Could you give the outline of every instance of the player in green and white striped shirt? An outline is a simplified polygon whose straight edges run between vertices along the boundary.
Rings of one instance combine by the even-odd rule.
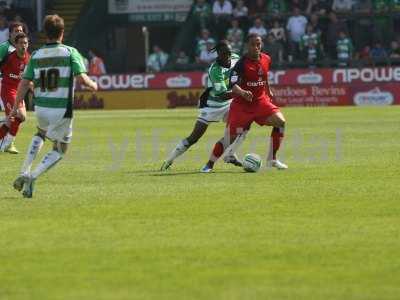
[[[226,121],[229,112],[229,108],[232,100],[232,94],[228,87],[231,71],[239,59],[238,55],[231,52],[231,47],[227,41],[221,40],[215,48],[218,54],[217,60],[209,67],[207,87],[200,98],[199,105],[199,115],[191,134],[186,138],[180,141],[161,166],[161,171],[167,171],[173,163],[175,159],[184,153],[204,135],[210,123],[222,121]],[[241,162],[237,158],[233,150],[228,152],[224,159],[226,163],[231,163],[237,166],[241,166]],[[230,149],[236,149],[245,137],[243,136],[235,142],[235,146]]]
[[[19,191],[23,190],[23,197],[32,198],[35,181],[39,176],[59,162],[66,152],[72,136],[72,130],[74,83],[74,78],[93,91],[97,91],[97,84],[86,75],[86,70],[82,57],[76,49],[62,44],[64,29],[64,20],[57,15],[47,15],[44,20],[44,28],[46,35],[46,44],[32,54],[31,59],[25,71],[17,92],[16,103],[13,114],[17,116],[19,104],[23,101],[24,96],[33,83],[34,89],[34,95],[35,111],[38,122],[38,131],[32,140],[22,167],[20,176],[14,181],[14,188]],[[53,150],[48,153],[31,173],[31,167],[33,162],[44,143],[46,137],[54,143]]]

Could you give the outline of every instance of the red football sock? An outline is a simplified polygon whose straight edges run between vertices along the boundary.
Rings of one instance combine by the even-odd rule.
[[[0,127],[0,139],[4,138],[7,134],[9,132],[9,128],[4,124]]]
[[[274,127],[271,133],[271,140],[272,146],[271,144],[272,152],[272,159],[275,160],[277,152],[279,149],[284,136],[284,127]]]
[[[9,132],[12,136],[16,136],[17,133],[19,129],[20,124],[22,123],[20,119],[18,118],[14,118],[12,122],[11,120]]]
[[[211,158],[210,160],[215,162],[217,160],[221,157],[224,152],[224,147],[223,145],[220,141],[215,144],[213,149]]]

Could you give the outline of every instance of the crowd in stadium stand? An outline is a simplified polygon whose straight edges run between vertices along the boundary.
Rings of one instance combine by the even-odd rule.
[[[174,60],[174,68],[179,70],[192,69],[202,69],[208,66],[211,61],[215,59],[216,54],[211,50],[219,39],[225,39],[229,40],[235,53],[243,54],[244,37],[249,33],[258,33],[264,39],[264,49],[272,58],[274,68],[301,67],[313,67],[378,65],[399,64],[400,60],[400,0],[262,0],[216,0],[212,1],[202,0],[195,0],[192,8],[191,17],[196,23],[197,39],[193,42],[197,45],[194,52],[189,49],[180,49],[171,56]]]

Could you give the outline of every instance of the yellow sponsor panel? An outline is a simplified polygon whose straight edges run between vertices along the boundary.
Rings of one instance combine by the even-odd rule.
[[[75,108],[81,108],[116,109],[153,109],[170,108],[190,106],[195,106],[203,90],[201,89],[167,89],[163,90],[140,90],[118,91],[99,91],[94,94],[85,91],[76,92],[75,97]]]

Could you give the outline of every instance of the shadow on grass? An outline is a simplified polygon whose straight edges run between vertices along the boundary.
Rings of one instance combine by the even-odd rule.
[[[216,175],[217,174],[241,174],[246,172],[235,171],[233,170],[217,170],[219,171],[215,171],[206,174],[199,171],[180,171],[164,172],[160,172],[160,171],[151,175],[152,176],[171,176],[190,175],[198,175],[198,174],[207,176],[207,174],[211,175],[212,174]]]
[[[24,199],[21,195],[17,195],[13,196],[9,196],[1,197],[0,202],[3,201],[9,201],[13,200],[12,201]]]

